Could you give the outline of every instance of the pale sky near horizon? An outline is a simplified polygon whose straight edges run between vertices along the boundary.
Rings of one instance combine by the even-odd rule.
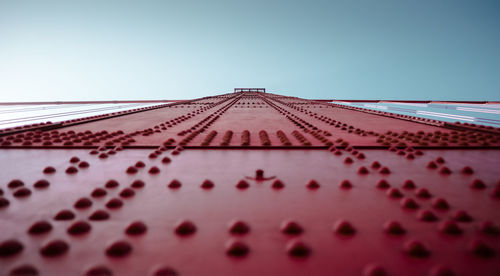
[[[13,101],[183,99],[195,98],[232,91],[233,87],[264,87],[273,92],[306,98],[349,99],[481,100],[500,100],[500,1],[492,0],[415,0],[243,1],[144,1],[92,0],[82,1],[0,0],[0,102]]]

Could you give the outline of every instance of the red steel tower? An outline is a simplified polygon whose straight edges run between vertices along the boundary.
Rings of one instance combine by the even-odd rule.
[[[232,93],[52,123],[43,123],[5,129],[0,132],[1,181],[0,186],[0,275],[500,275],[500,186],[499,177],[500,151],[500,132],[498,128],[452,123],[267,93],[263,88],[238,88]]]

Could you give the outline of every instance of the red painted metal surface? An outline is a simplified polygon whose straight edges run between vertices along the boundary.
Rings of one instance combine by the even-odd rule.
[[[266,93],[239,92],[98,117],[47,125],[5,130],[0,135],[0,160],[2,165],[0,189],[0,275],[500,275],[500,186],[498,168],[500,158],[498,129],[458,125]]]

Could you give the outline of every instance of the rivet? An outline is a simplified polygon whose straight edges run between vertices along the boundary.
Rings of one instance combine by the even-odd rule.
[[[162,267],[158,269],[157,269],[153,272],[152,276],[177,276],[179,275],[176,270],[172,269],[174,268],[166,267]]]
[[[456,275],[451,268],[442,265],[438,265],[434,267],[433,267],[430,272],[430,276],[454,276]]]
[[[134,236],[143,234],[147,231],[147,227],[146,226],[143,222],[139,221],[136,221],[132,223],[126,228],[125,233],[129,235],[133,235]]]
[[[462,210],[457,210],[453,216],[454,219],[460,222],[468,222],[472,221],[472,218],[466,211]]]
[[[89,220],[99,221],[106,220],[109,218],[109,214],[106,211],[102,210],[96,210],[89,216]]]
[[[437,220],[438,219],[437,217],[432,211],[428,210],[422,210],[417,213],[417,218],[422,221],[432,222]]]
[[[346,164],[350,164],[353,163],[353,159],[350,157],[346,157],[344,160],[345,165]]]
[[[24,186],[24,182],[18,179],[13,179],[15,180],[10,181],[7,186],[9,187],[7,188],[13,189]]]
[[[107,193],[107,191],[105,189],[101,188],[96,188],[92,191],[91,196],[94,197],[102,197],[106,195]]]
[[[362,153],[358,153],[357,156],[358,159],[365,159],[365,155]]]
[[[71,163],[77,163],[81,160],[77,157],[75,156],[73,157],[71,157],[69,161]]]
[[[281,180],[276,180],[271,184],[273,185],[271,185],[273,189],[281,189],[285,187],[283,186],[285,186]]]
[[[25,197],[30,196],[32,192],[28,188],[22,187],[18,189],[13,193],[14,197]]]
[[[64,254],[69,250],[69,246],[65,241],[59,240],[54,240],[49,242],[40,249],[40,252],[43,256],[48,257],[54,257],[59,256]]]
[[[72,166],[71,166],[67,168],[65,172],[68,174],[74,174],[78,172],[78,169],[76,167]]]
[[[195,233],[197,229],[195,225],[191,221],[185,220],[178,223],[175,228],[175,233],[180,236],[187,236],[191,235]]]
[[[340,188],[344,189],[348,189],[352,188],[352,185],[350,181],[348,180],[343,180],[340,184]]]
[[[56,172],[56,169],[54,167],[50,166],[49,166],[47,167],[43,170],[44,175],[45,174],[52,174]]]
[[[402,235],[406,233],[406,231],[399,222],[395,221],[389,221],[384,225],[384,229],[386,233],[394,235]]]
[[[9,276],[35,276],[39,275],[39,273],[37,269],[31,265],[27,264],[22,264],[22,265],[14,267],[10,272]]]
[[[471,167],[467,166],[463,168],[462,168],[461,172],[464,174],[468,175],[472,175],[474,172],[474,171]]]
[[[110,209],[114,209],[121,208],[123,206],[123,202],[120,199],[116,198],[112,198],[106,203],[106,207]]]
[[[28,230],[28,233],[34,235],[43,234],[48,232],[52,230],[52,225],[48,222],[44,220],[40,221],[38,221],[33,224]]]
[[[56,220],[71,220],[75,218],[75,216],[73,212],[69,210],[62,210],[56,214],[54,218]]]
[[[100,153],[98,156],[99,158],[104,159],[108,157],[109,156],[105,153]]]
[[[233,257],[242,257],[247,256],[250,250],[247,244],[242,241],[232,240],[231,240],[226,243],[226,254]]]
[[[87,161],[83,161],[79,163],[78,167],[83,169],[84,168],[88,168],[90,166],[88,162]]]
[[[232,234],[238,235],[242,235],[247,234],[250,230],[250,228],[248,224],[242,221],[235,220],[237,221],[232,221],[229,225],[229,232]]]
[[[152,174],[157,174],[161,171],[160,170],[158,167],[154,166],[150,168],[149,173]]]
[[[414,240],[411,240],[404,244],[404,249],[407,254],[413,257],[422,258],[428,257],[430,255],[430,251],[422,242]]]
[[[432,161],[431,161],[427,164],[427,168],[432,169],[436,169],[437,167],[436,163],[435,163]]]
[[[416,193],[417,197],[422,198],[431,198],[432,196],[430,192],[425,188],[419,188]]]
[[[89,268],[85,274],[85,276],[112,276],[113,274],[111,270],[104,266],[100,265],[98,266],[96,266]]]
[[[401,205],[403,208],[410,209],[418,209],[420,207],[419,205],[414,199],[410,198],[403,198],[401,201]]]
[[[376,169],[380,168],[381,166],[381,165],[378,161],[374,161],[371,165],[371,168]]]
[[[379,172],[382,174],[389,174],[391,173],[390,169],[386,167],[382,167]]]
[[[405,180],[405,182],[403,184],[402,188],[407,189],[415,189],[416,187],[415,183],[412,180],[408,179],[409,180]]]
[[[162,163],[166,164],[171,162],[171,159],[169,157],[165,157],[162,159]]]
[[[334,224],[333,228],[334,232],[335,232],[340,235],[345,236],[351,236],[355,234],[356,233],[356,229],[354,228],[350,222],[343,220],[339,220]]]
[[[387,195],[392,198],[399,198],[403,197],[403,195],[399,189],[395,188],[391,188],[387,191]]]
[[[377,183],[376,187],[377,185],[377,188],[382,189],[386,189],[390,188],[390,184],[384,179],[382,179]]]
[[[366,266],[363,271],[363,276],[387,276],[387,272],[386,271],[383,267],[378,264],[370,264]]]
[[[490,258],[496,255],[496,254],[495,250],[483,241],[482,240],[474,239],[476,240],[471,241],[468,247],[471,252],[478,257],[485,258]]]
[[[134,174],[138,172],[136,171],[138,171],[136,167],[132,166],[129,166],[126,171],[127,174]]]
[[[145,167],[145,163],[141,161],[137,161],[135,165],[133,165],[137,168],[141,168]]]
[[[3,142],[2,143],[3,146],[8,146],[12,144],[10,141],[5,141]]]
[[[409,154],[406,154],[406,158],[410,160],[412,160],[416,157],[411,153],[407,153]]]
[[[73,235],[81,235],[87,233],[91,230],[91,225],[88,223],[84,221],[78,221],[74,223],[67,229],[68,234]]]
[[[214,186],[213,182],[207,179],[201,184],[201,188],[206,189],[212,189]]]
[[[440,173],[444,175],[448,175],[452,173],[450,169],[448,167],[444,166],[440,169]]]
[[[19,241],[12,239],[11,240],[7,240],[0,243],[0,258],[13,256],[20,253],[24,248],[24,247]]]
[[[131,185],[132,189],[133,188],[139,189],[144,187],[145,185],[145,183],[141,180],[135,180]]]
[[[119,186],[119,184],[116,180],[112,179],[110,180],[108,180],[105,185],[106,188],[115,188]]]
[[[485,221],[481,223],[479,227],[480,231],[485,234],[495,236],[500,235],[500,228],[491,221]]]
[[[248,182],[244,180],[240,180],[237,184],[236,187],[239,189],[247,189],[249,186]]]
[[[436,161],[435,159],[436,163],[442,164],[446,162],[445,161],[444,158],[440,157],[438,157],[437,159],[436,157]]]
[[[491,196],[496,198],[500,198],[500,187],[498,186],[494,188],[491,193]]]
[[[437,198],[433,201],[432,205],[434,208],[442,210],[446,210],[449,209],[449,205],[447,201],[445,199],[441,198]]]
[[[125,198],[129,198],[134,196],[135,195],[135,191],[129,188],[126,188],[122,190],[119,194],[121,197]]]
[[[117,241],[110,245],[106,250],[106,254],[111,257],[124,257],[128,255],[132,252],[132,246],[126,241]]]
[[[181,187],[181,182],[175,179],[173,180],[169,183],[168,187],[172,189],[177,189]]]
[[[459,227],[455,221],[451,220],[444,220],[439,226],[439,230],[444,233],[446,234],[453,235],[458,235],[462,234],[463,230]]]
[[[92,201],[89,199],[85,197],[84,197],[77,200],[74,205],[75,208],[80,209],[88,208],[92,205]]]
[[[321,186],[320,185],[316,180],[310,180],[308,184],[307,183],[307,188],[313,190],[317,189]]]
[[[281,230],[284,234],[291,235],[297,235],[301,234],[304,231],[301,225],[294,221],[286,220],[288,221],[284,221],[281,225]]]
[[[304,258],[309,256],[311,252],[311,250],[309,246],[302,242],[298,240],[292,240],[287,244],[286,249],[286,250],[290,256],[298,258]]]
[[[486,187],[485,183],[481,180],[479,179],[475,179],[471,182],[470,186],[471,188],[476,189],[485,189]]]

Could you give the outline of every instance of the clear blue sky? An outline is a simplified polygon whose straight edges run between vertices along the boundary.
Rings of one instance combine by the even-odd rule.
[[[284,94],[308,98],[372,99],[500,100],[500,0],[375,0],[283,1],[184,1],[66,0],[62,1],[38,0],[0,0],[0,101],[166,99],[187,99],[230,91],[234,87],[264,87]]]

